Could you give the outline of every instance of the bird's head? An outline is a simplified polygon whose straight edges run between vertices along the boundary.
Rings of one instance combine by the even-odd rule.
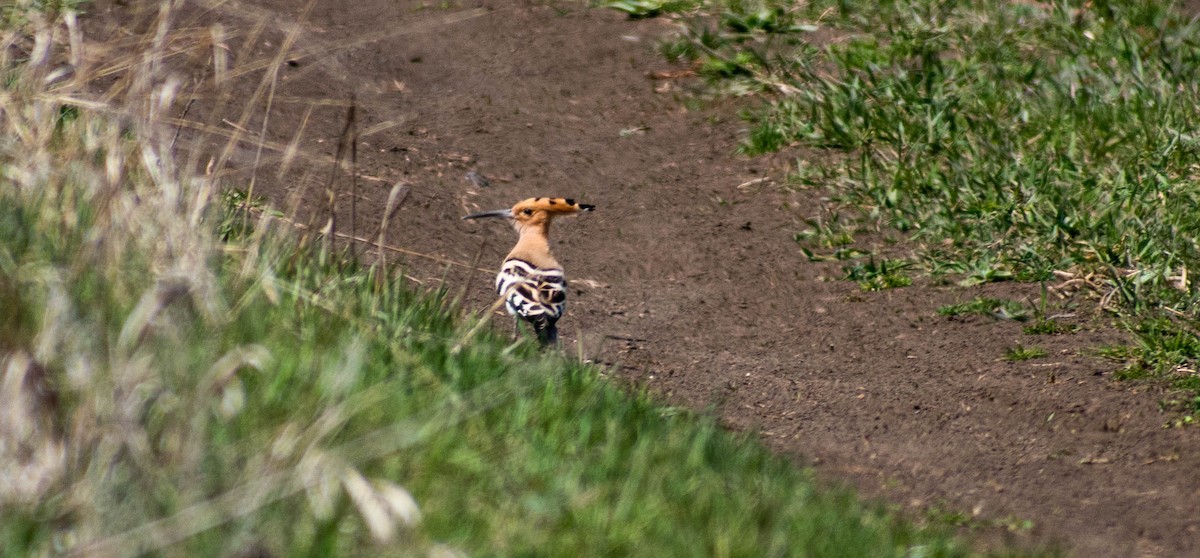
[[[507,218],[511,220],[516,230],[520,232],[528,228],[540,228],[548,224],[555,216],[575,214],[594,210],[595,205],[576,203],[574,199],[562,198],[537,197],[524,200],[515,204],[512,208],[482,212],[469,215],[463,219],[475,219],[497,217]]]

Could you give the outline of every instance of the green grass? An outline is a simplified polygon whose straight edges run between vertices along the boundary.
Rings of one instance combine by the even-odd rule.
[[[969,301],[947,305],[938,308],[937,313],[944,316],[982,315],[999,319],[1024,320],[1028,318],[1028,309],[1018,301],[1007,299],[999,299],[988,297],[977,297]]]
[[[1095,278],[1096,298],[1136,329],[1167,315],[1188,332],[1200,323],[1200,295],[1192,278],[1200,265],[1200,182],[1198,176],[1200,102],[1200,24],[1177,12],[1173,3],[1132,0],[1051,3],[906,0],[883,2],[817,0],[798,4],[776,0],[712,0],[700,10],[714,17],[694,19],[683,34],[662,46],[668,58],[692,61],[717,93],[757,96],[745,115],[750,127],[739,149],[748,156],[804,146],[830,155],[796,164],[797,188],[822,188],[828,191],[822,212],[841,215],[842,230],[889,230],[904,233],[914,253],[914,270],[955,278],[963,285],[1002,280],[1051,281],[1055,270]],[[1156,368],[1200,361],[1200,346],[1163,350],[1141,337],[1135,365]]]
[[[681,13],[696,8],[700,3],[696,0],[605,0],[598,5],[626,13],[633,19],[651,18],[659,15]]]
[[[1042,318],[1027,326],[1022,329],[1024,333],[1032,335],[1054,335],[1074,333],[1080,330],[1078,325],[1065,324],[1060,321],[1049,318]]]
[[[267,220],[243,221],[247,198],[181,169],[170,155],[174,127],[159,125],[160,111],[173,105],[171,82],[149,66],[130,66],[131,97],[109,99],[100,112],[65,105],[63,99],[89,98],[86,76],[45,89],[42,63],[6,61],[0,167],[0,376],[0,543],[1,555],[300,556],[516,555],[581,556],[959,556],[967,553],[942,531],[905,522],[840,490],[818,488],[808,473],[744,437],[722,431],[712,417],[663,406],[649,397],[615,388],[603,370],[483,333],[469,340],[473,324],[442,291],[415,293],[388,268],[356,266],[318,241],[300,243]],[[1,30],[9,41],[28,32],[46,40],[50,29],[18,27]]]
[[[1026,347],[1019,344],[1008,349],[1005,353],[1004,360],[1016,362],[1021,361],[1044,357],[1049,354],[1045,349],[1038,347]]]
[[[932,522],[972,531],[989,528],[994,529],[1001,529],[1014,533],[1031,531],[1034,526],[1033,521],[1012,516],[997,518],[976,517],[962,511],[948,510],[943,509],[939,506],[935,506],[926,511],[926,517]]]
[[[858,262],[845,266],[846,279],[857,282],[860,288],[865,291],[876,291],[908,286],[913,282],[903,271],[912,265],[901,260],[876,259],[872,257],[867,262]]]

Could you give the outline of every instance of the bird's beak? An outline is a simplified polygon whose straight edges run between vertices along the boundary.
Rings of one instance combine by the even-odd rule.
[[[507,218],[512,218],[511,209],[503,209],[499,210],[495,210],[482,212],[473,214],[463,217],[463,220],[498,217]]]

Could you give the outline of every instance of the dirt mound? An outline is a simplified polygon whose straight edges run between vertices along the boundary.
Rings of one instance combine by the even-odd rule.
[[[919,510],[949,510],[990,537],[1063,544],[1081,556],[1200,555],[1200,435],[1196,429],[1164,429],[1157,396],[1110,380],[1113,363],[1082,355],[1083,349],[1120,340],[1085,308],[1075,310],[1081,334],[1031,338],[1014,321],[937,316],[938,306],[984,295],[1038,300],[1038,286],[1004,284],[966,290],[925,285],[869,294],[842,280],[839,264],[808,262],[791,238],[815,207],[816,193],[786,193],[771,180],[772,163],[733,156],[740,125],[732,105],[687,111],[676,94],[682,82],[651,73],[670,69],[651,48],[670,25],[658,20],[639,21],[565,2],[426,3],[389,0],[299,3],[289,0],[190,3],[175,18],[181,55],[174,60],[197,99],[181,108],[180,148],[217,160],[227,137],[240,137],[228,180],[266,196],[298,224],[318,228],[327,224],[332,194],[338,234],[376,238],[392,185],[406,183],[409,194],[387,230],[388,258],[405,262],[408,275],[428,285],[444,281],[471,294],[473,308],[488,306],[492,269],[515,239],[504,225],[461,222],[470,210],[499,208],[529,196],[567,196],[598,205],[597,213],[562,222],[554,231],[555,252],[574,282],[568,313],[561,323],[565,350],[613,367],[621,378],[698,408],[712,407],[734,428],[757,430],[767,444],[871,495]],[[97,1],[84,21],[89,34],[135,44],[157,16],[156,9]],[[1000,358],[1016,344],[1036,344],[1051,352],[1047,358],[1011,363]],[[355,154],[339,146],[348,129],[358,134]],[[213,55],[229,58],[229,71],[214,69]],[[274,87],[259,87],[268,72],[279,72]],[[121,86],[118,72],[105,86]]]

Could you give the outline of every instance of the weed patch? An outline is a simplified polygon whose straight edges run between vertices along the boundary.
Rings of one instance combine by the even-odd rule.
[[[907,262],[895,260],[876,260],[872,257],[869,261],[856,263],[849,265],[845,268],[846,278],[857,282],[860,288],[865,291],[877,291],[911,285],[912,279],[903,273],[911,265]]]
[[[1019,320],[1024,320],[1028,318],[1028,310],[1022,303],[1013,300],[984,297],[978,297],[969,301],[938,307],[937,314],[945,316],[980,315],[998,319]]]
[[[1049,354],[1045,349],[1038,347],[1027,347],[1019,344],[1005,351],[1004,359],[1015,362],[1044,357]]]
[[[1032,335],[1054,335],[1074,333],[1079,330],[1079,326],[1071,324],[1066,324],[1054,319],[1039,319],[1034,323],[1023,327],[1023,332]]]

